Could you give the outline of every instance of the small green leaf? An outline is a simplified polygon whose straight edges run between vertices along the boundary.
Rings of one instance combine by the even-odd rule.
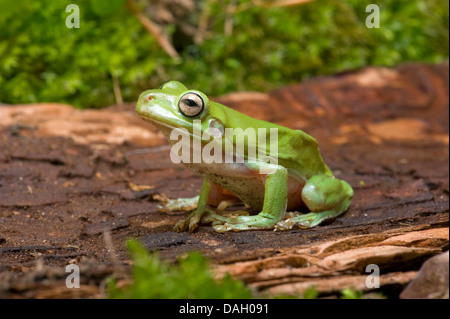
[[[344,299],[359,299],[363,296],[363,292],[362,291],[358,291],[350,289],[351,288],[347,288],[341,291],[341,298]]]
[[[315,287],[314,286],[310,286],[305,292],[303,296],[304,299],[317,299],[319,295],[319,294]]]

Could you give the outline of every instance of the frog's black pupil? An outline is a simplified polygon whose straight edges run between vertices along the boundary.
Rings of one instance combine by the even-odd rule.
[[[194,100],[190,99],[185,99],[184,102],[184,104],[190,107],[192,107],[197,106],[196,102]]]

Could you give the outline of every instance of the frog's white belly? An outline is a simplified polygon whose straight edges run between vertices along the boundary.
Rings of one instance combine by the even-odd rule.
[[[261,211],[264,203],[266,174],[260,173],[258,169],[251,169],[249,164],[235,162],[231,163],[227,163],[224,154],[222,154],[222,160],[219,164],[215,162],[209,163],[202,162],[198,163],[182,163],[187,167],[207,180],[229,191],[246,204],[256,210]],[[302,203],[301,194],[305,182],[298,173],[288,171],[288,197],[287,210],[295,210]],[[164,126],[157,125],[168,138],[170,136],[170,129]],[[190,152],[189,159],[194,159],[194,149],[188,143],[187,146]],[[169,143],[173,145],[178,142],[169,138]],[[203,154],[203,144],[201,150]],[[235,155],[232,160],[236,160]],[[189,143],[193,142],[189,139]]]
[[[265,179],[267,175],[259,173],[259,171],[250,169],[245,163],[185,163],[186,166],[207,180],[216,184],[234,194],[235,196],[254,209],[260,211],[263,207],[265,191]],[[304,183],[293,177],[289,176],[288,183],[288,210],[296,209],[301,203],[301,193]]]

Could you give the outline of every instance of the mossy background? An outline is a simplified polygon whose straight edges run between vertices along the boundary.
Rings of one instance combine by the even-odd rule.
[[[189,87],[199,89],[210,95],[218,95],[237,90],[252,90],[265,91],[300,81],[313,76],[330,74],[371,65],[380,66],[393,66],[409,61],[436,63],[449,59],[449,2],[441,0],[387,0],[373,1],[341,0],[318,0],[296,6],[267,8],[249,0],[236,1],[237,6],[246,7],[232,15],[233,31],[231,37],[225,34],[224,27],[227,16],[225,8],[232,0],[212,1],[205,0],[191,1],[196,5],[183,16],[184,23],[196,28],[206,5],[210,13],[205,40],[197,45],[192,36],[184,34],[177,23],[165,22],[160,25],[179,53],[180,59],[172,59],[145,29],[127,6],[126,0],[15,0],[0,0],[0,103],[12,104],[40,102],[62,102],[85,108],[106,106],[116,103],[113,87],[113,76],[118,80],[123,101],[135,101],[143,90],[160,86],[164,82],[172,79],[182,81]],[[64,9],[72,2],[80,7],[80,29],[68,29],[65,24],[68,14]],[[372,3],[380,5],[380,29],[366,27],[366,6]],[[148,7],[158,1],[134,0],[137,6],[155,20]],[[166,0],[176,6],[177,0]]]

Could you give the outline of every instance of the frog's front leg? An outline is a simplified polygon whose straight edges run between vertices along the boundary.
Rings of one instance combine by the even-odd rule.
[[[276,227],[277,230],[283,230],[290,229],[296,226],[303,228],[309,228],[317,226],[324,221],[335,218],[347,210],[353,197],[353,190],[348,183],[332,176],[322,175],[317,175],[310,178],[305,185],[302,191],[302,200],[311,211],[310,213],[290,218],[279,222]]]
[[[189,228],[190,231],[193,231],[201,220],[202,216],[209,210],[208,204],[208,200],[210,195],[211,189],[211,183],[205,180],[202,187],[200,194],[198,197],[197,208],[189,214],[187,218],[179,221],[174,227],[174,231],[179,232],[187,230]]]
[[[254,230],[261,229],[273,229],[277,222],[283,218],[286,212],[288,193],[288,172],[284,167],[266,164],[257,164],[260,165],[268,165],[264,168],[272,170],[265,176],[264,191],[264,201],[262,210],[257,216],[242,216],[227,219],[224,224],[212,226],[217,232],[234,231]]]
[[[192,207],[190,210],[196,209],[190,213],[187,218],[180,221],[174,226],[174,231],[179,232],[189,229],[191,232],[195,230],[199,223],[205,223],[218,222],[222,223],[226,221],[226,218],[216,213],[209,205],[217,207],[217,210],[224,210],[228,207],[242,202],[239,199],[216,184],[205,179],[199,196],[191,198],[184,198],[172,200],[169,200],[165,206],[165,210],[176,208],[173,210],[188,210]],[[240,212],[241,214],[247,212]]]

